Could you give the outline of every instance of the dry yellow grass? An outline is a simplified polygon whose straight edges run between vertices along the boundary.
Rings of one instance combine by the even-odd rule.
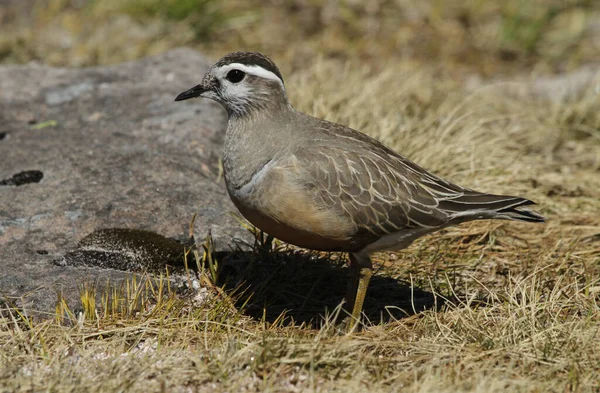
[[[383,55],[377,62],[313,57],[298,67],[298,53],[320,48],[314,39],[294,52],[274,49],[284,71],[291,101],[298,109],[363,130],[429,169],[466,186],[485,191],[518,194],[535,200],[549,223],[540,225],[506,222],[476,222],[449,229],[419,240],[402,252],[377,254],[375,261],[378,269],[368,293],[365,311],[369,319],[361,333],[341,335],[332,322],[344,292],[346,268],[334,255],[308,255],[293,249],[258,246],[253,254],[241,254],[232,261],[218,260],[221,267],[231,267],[231,281],[219,282],[224,292],[212,286],[193,294],[177,294],[156,283],[152,287],[137,283],[96,310],[90,301],[84,314],[73,315],[63,309],[58,320],[28,321],[15,310],[3,310],[0,319],[0,391],[143,391],[442,392],[600,392],[600,102],[593,88],[567,100],[550,101],[527,93],[513,84],[490,83],[467,89],[462,72],[435,57],[432,61],[411,61]],[[249,47],[264,47],[262,32]],[[234,46],[239,38],[237,34],[222,47]],[[333,28],[323,33],[346,37]],[[328,50],[344,40],[333,40]]]

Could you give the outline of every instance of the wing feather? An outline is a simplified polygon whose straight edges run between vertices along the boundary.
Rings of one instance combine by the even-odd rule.
[[[420,186],[416,178],[410,179],[414,174],[402,174],[393,166],[394,162],[387,162],[384,158],[377,155],[367,155],[360,157],[357,153],[318,145],[318,149],[306,149],[293,153],[300,162],[320,161],[321,165],[297,165],[306,170],[299,177],[308,183],[314,192],[313,198],[317,204],[337,209],[339,213],[347,216],[356,226],[358,235],[368,232],[378,238],[408,228],[416,226],[427,228],[443,225],[448,216],[435,208],[437,202],[432,194],[425,188]]]
[[[317,205],[336,211],[354,224],[356,231],[353,237],[357,239],[364,237],[364,241],[355,240],[365,245],[389,234],[416,229],[415,233],[426,233],[449,225],[480,218],[507,218],[531,221],[540,220],[540,216],[533,213],[527,214],[515,208],[533,203],[520,197],[485,194],[457,185],[436,176],[372,138],[344,126],[318,120],[318,135],[310,146],[292,152],[298,162],[299,179],[306,183],[306,187],[311,190],[314,201]]]

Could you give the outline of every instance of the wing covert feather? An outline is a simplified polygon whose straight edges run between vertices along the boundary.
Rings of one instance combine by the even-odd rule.
[[[394,162],[386,162],[385,158],[367,151],[362,157],[358,153],[319,145],[318,148],[293,152],[297,163],[296,168],[299,172],[299,179],[306,183],[305,187],[313,192],[314,202],[328,209],[335,209],[353,222],[357,229],[356,235],[368,233],[378,238],[410,227],[435,227],[443,224],[447,215],[436,209],[437,201],[424,187],[420,186],[418,180],[412,173],[400,174],[393,166]]]

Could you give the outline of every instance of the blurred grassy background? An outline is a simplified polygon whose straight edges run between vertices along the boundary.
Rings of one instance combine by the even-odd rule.
[[[21,63],[33,60],[57,66],[84,66],[116,63],[162,52],[177,46],[192,46],[216,58],[230,51],[242,49],[264,51],[291,68],[304,67],[306,61],[317,55],[338,58],[359,58],[364,62],[377,64],[382,59],[409,59],[413,61],[441,64],[450,69],[474,71],[484,75],[519,72],[525,69],[542,73],[569,70],[582,64],[598,60],[600,51],[600,2],[593,0],[509,0],[505,1],[475,0],[338,0],[248,0],[45,0],[5,0],[0,2],[0,63]]]

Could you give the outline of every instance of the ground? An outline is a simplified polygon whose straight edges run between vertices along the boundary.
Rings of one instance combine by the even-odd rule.
[[[309,253],[258,237],[253,252],[224,255],[200,251],[197,258],[211,268],[200,279],[201,289],[174,294],[164,280],[136,281],[120,290],[103,292],[104,306],[97,308],[88,299],[103,288],[82,287],[83,313],[57,307],[56,319],[31,321],[14,310],[4,310],[0,319],[0,386],[7,391],[246,391],[574,392],[600,390],[600,106],[594,84],[588,84],[565,96],[574,83],[553,74],[579,70],[597,60],[599,7],[593,2],[511,1],[500,7],[489,2],[468,2],[464,5],[444,6],[439,2],[334,2],[272,1],[259,6],[258,2],[172,1],[130,0],[123,2],[48,1],[37,5],[34,16],[8,2],[0,14],[4,22],[0,51],[3,62],[39,61],[64,67],[113,63],[165,50],[177,44],[192,45],[216,57],[235,48],[267,50],[281,66],[291,102],[297,109],[362,130],[436,173],[473,189],[524,196],[538,202],[536,208],[549,219],[544,225],[495,221],[464,224],[421,239],[402,252],[375,254],[376,275],[368,292],[363,331],[348,335],[341,333],[333,322],[343,296],[346,276],[345,256]],[[544,81],[558,81],[559,95],[546,84],[528,83],[538,76]],[[286,17],[289,23],[261,23]],[[125,32],[127,40],[106,39]]]

